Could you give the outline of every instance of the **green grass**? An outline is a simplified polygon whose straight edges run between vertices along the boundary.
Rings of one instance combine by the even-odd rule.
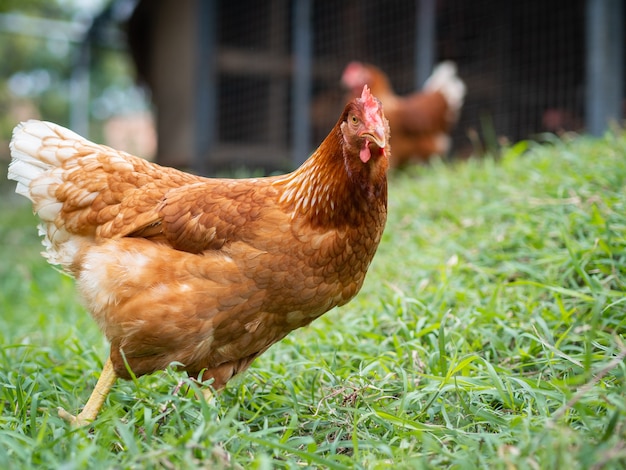
[[[3,195],[0,230],[0,308],[0,468],[17,468],[270,468],[496,468],[626,468],[626,344],[626,136],[610,134],[602,139],[581,138],[540,144],[524,142],[502,150],[501,157],[416,168],[390,179],[390,214],[387,229],[361,294],[348,305],[328,314],[274,346],[209,405],[194,398],[195,384],[177,385],[184,375],[170,370],[128,382],[117,383],[93,429],[72,429],[55,414],[58,405],[75,412],[88,398],[107,352],[107,343],[75,298],[72,281],[49,267],[40,256],[34,218],[17,197]]]

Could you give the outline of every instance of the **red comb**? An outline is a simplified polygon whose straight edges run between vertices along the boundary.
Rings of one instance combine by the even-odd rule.
[[[357,100],[362,103],[368,114],[375,114],[379,111],[380,101],[372,95],[368,86],[364,85],[361,97]]]
[[[361,97],[359,98],[364,102],[368,102],[373,100],[373,96],[370,91],[369,87],[366,85],[364,85],[364,86]]]
[[[357,76],[362,73],[364,67],[361,63],[356,61],[352,61],[345,67],[344,72],[344,77],[345,75],[352,76]]]

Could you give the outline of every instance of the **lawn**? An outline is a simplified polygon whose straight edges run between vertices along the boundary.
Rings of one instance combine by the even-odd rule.
[[[92,428],[72,429],[56,415],[58,405],[76,412],[89,396],[107,353],[107,343],[75,297],[72,280],[49,267],[39,255],[40,247],[30,209],[3,184],[0,211],[0,306],[0,468],[253,468],[454,468],[551,469],[626,468],[626,134],[608,134],[603,138],[551,139],[543,143],[524,142],[502,149],[498,156],[453,163],[436,163],[390,176],[389,222],[362,291],[351,303],[328,314],[274,346],[210,403],[196,400],[196,386],[172,369],[116,385]]]

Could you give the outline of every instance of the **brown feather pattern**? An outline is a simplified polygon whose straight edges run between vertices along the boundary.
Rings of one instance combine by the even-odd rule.
[[[12,145],[13,159],[10,176],[21,184],[43,222],[48,258],[74,276],[85,304],[111,343],[111,357],[116,375],[129,378],[124,360],[136,375],[150,373],[177,361],[191,376],[213,377],[216,389],[221,387],[235,374],[247,368],[258,355],[293,330],[307,324],[335,306],[346,304],[359,291],[381,238],[386,219],[388,146],[370,145],[372,158],[364,164],[358,156],[369,137],[363,133],[373,126],[383,126],[388,143],[388,128],[380,107],[375,123],[363,113],[364,98],[349,103],[331,133],[301,168],[284,176],[236,180],[203,178],[153,164],[139,158],[88,141],[67,130],[48,123],[30,122],[16,128]],[[28,166],[32,159],[45,162],[34,169]]]

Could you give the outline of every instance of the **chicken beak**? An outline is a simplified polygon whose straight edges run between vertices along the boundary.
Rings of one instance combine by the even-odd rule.
[[[379,147],[379,148],[384,149],[386,145],[385,128],[381,125],[373,129],[362,133],[361,136],[366,138]]]

